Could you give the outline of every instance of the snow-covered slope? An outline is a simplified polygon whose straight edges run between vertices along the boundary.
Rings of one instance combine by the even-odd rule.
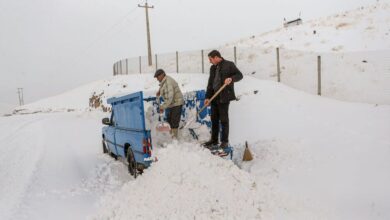
[[[184,219],[191,218],[220,219],[389,219],[390,175],[387,169],[390,165],[390,106],[348,103],[311,95],[275,82],[261,80],[247,76],[235,85],[240,101],[231,103],[230,116],[231,129],[230,140],[235,149],[233,161],[227,161],[210,155],[195,142],[184,142],[185,136],[178,142],[169,143],[166,148],[156,148],[154,153],[160,160],[135,181],[126,174],[126,166],[100,154],[100,121],[104,114],[93,112],[77,112],[49,114],[33,114],[0,118],[0,192],[0,219],[84,218],[101,219],[126,219],[130,216],[135,219]],[[143,89],[154,93],[155,79],[150,76],[131,75],[74,90],[70,101],[63,97],[63,103],[68,103],[92,92],[105,91],[105,94]],[[189,89],[204,87],[206,75],[194,74],[189,79],[187,75],[175,76],[181,85]],[[246,140],[254,154],[254,161],[242,162],[243,147]],[[57,105],[56,99],[44,101],[47,106]],[[72,104],[73,107],[87,107],[84,101],[82,105]]]
[[[74,89],[57,96],[51,97],[26,105],[16,108],[18,113],[48,112],[69,111],[83,111],[92,108],[101,108],[101,106],[107,106],[106,99],[112,97],[139,91],[143,91],[147,97],[149,95],[154,96],[158,89],[159,82],[153,77],[153,74],[139,74],[141,75],[120,76],[112,77],[108,79],[96,81]],[[168,74],[181,82],[179,86],[183,92],[204,89],[206,85],[208,75],[204,74]]]
[[[244,38],[238,41],[227,44],[227,46],[250,47],[256,46],[269,47],[278,47],[287,49],[307,51],[327,52],[365,51],[390,49],[390,2],[379,2],[376,4],[363,7],[353,10],[314,20],[307,21],[303,19],[303,25],[291,26],[287,28],[281,28],[262,34],[248,38]]]
[[[303,25],[281,28],[265,33],[241,39],[218,47],[223,57],[229,60],[235,60],[233,47],[236,47],[236,54],[237,66],[243,73],[261,79],[276,81],[278,80],[276,47],[279,48],[280,77],[282,83],[311,94],[318,94],[318,56],[321,56],[321,95],[339,100],[377,104],[390,104],[390,37],[390,3],[381,1],[375,4],[330,16],[307,21],[303,18]],[[202,71],[202,58],[200,50],[179,52],[179,71],[185,73]],[[118,74],[139,73],[139,58],[135,57],[115,63]],[[167,54],[158,54],[158,67],[170,72],[176,72],[176,52]],[[141,66],[142,72],[154,72],[155,66],[149,67],[144,56]],[[207,56],[203,56],[204,71],[208,73]],[[210,48],[205,54],[215,48]]]

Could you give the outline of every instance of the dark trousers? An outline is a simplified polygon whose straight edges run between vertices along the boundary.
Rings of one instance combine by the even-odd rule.
[[[229,132],[229,115],[228,117],[229,105],[231,103],[226,103],[212,102],[211,105],[211,119],[212,125],[211,140],[218,142],[219,131],[220,129],[219,125],[221,124],[221,128],[222,132],[221,137],[221,142],[228,142]]]
[[[176,106],[168,109],[167,116],[167,121],[170,125],[172,129],[175,129],[179,127],[179,125],[181,117],[182,105],[178,106]]]

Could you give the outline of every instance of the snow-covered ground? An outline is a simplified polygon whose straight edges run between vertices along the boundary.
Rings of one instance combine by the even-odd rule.
[[[240,100],[231,104],[230,114],[231,122],[231,144],[236,148],[232,162],[211,155],[194,142],[173,142],[165,148],[156,148],[155,155],[160,159],[141,176],[135,180],[129,176],[124,165],[101,153],[100,138],[101,119],[106,113],[77,110],[73,112],[28,114],[0,118],[0,161],[1,219],[81,219],[85,218],[100,219],[142,219],[148,218],[157,219],[380,219],[390,219],[390,189],[390,175],[387,169],[390,165],[390,106],[348,103],[311,95],[271,81],[264,81],[248,76],[235,85]],[[102,81],[101,87],[94,87],[94,92],[107,91],[108,81],[112,92],[128,92],[145,89],[152,93],[157,84],[151,74],[143,76],[133,75]],[[184,91],[205,87],[207,74],[180,75],[171,74],[176,78]],[[74,102],[76,109],[88,108],[87,102],[78,102],[77,98],[92,93],[89,85],[52,99],[68,103]],[[243,144],[247,140],[254,155],[254,161],[242,163]],[[49,105],[50,100],[40,102]],[[134,85],[123,88],[123,84]],[[59,103],[53,101],[53,107]]]
[[[107,107],[106,98],[143,90],[148,95],[153,95],[157,91],[158,83],[152,74],[136,74],[99,80],[50,98],[16,108],[16,114],[10,117],[0,117],[0,219],[260,219],[390,219],[390,130],[390,104],[390,95],[386,75],[390,70],[386,60],[390,51],[389,38],[389,3],[380,2],[375,5],[308,22],[294,28],[280,29],[226,45],[250,48],[244,53],[239,50],[238,57],[246,56],[248,64],[239,59],[238,66],[246,73],[251,73],[235,86],[239,101],[230,103],[230,140],[235,150],[232,161],[213,156],[188,137],[188,131],[180,131],[179,140],[160,147],[155,146],[154,154],[160,159],[135,180],[130,176],[125,165],[101,153],[101,119],[108,114],[100,111]],[[324,86],[324,95],[341,99],[374,104],[344,102],[314,95],[315,67],[304,65],[318,52],[324,53]],[[186,92],[205,88],[208,76],[192,70],[192,74],[169,74],[177,80],[182,91]],[[282,48],[282,81],[291,87],[275,82],[275,56],[270,52],[277,46]],[[248,142],[255,159],[249,162],[242,161],[245,140]],[[199,61],[181,59],[189,66],[194,66]],[[350,76],[360,80],[349,81]],[[199,131],[203,137],[208,135],[203,131]],[[255,62],[260,57],[264,63]],[[256,56],[251,56],[251,49]]]
[[[0,118],[0,173],[1,178],[0,185],[0,219],[82,219],[86,216],[97,211],[95,203],[99,199],[101,194],[114,189],[119,189],[123,183],[131,179],[122,165],[101,154],[100,143],[100,118],[103,117],[102,113],[79,112],[75,113],[36,114]]]

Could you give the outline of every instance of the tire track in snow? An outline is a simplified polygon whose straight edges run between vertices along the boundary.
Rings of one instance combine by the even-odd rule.
[[[122,185],[124,180],[115,178],[121,175],[113,171],[119,170],[119,164],[126,172],[126,168],[120,163],[102,156],[100,144],[100,130],[101,126],[100,121],[94,116],[87,113],[57,113],[51,114],[49,119],[43,125],[43,131],[46,135],[43,145],[43,151],[32,179],[24,196],[22,204],[19,207],[19,212],[14,215],[15,219],[81,219],[95,211],[96,206],[94,205],[102,194],[117,188]]]
[[[42,133],[42,122],[46,119],[40,115],[33,115],[34,119],[29,120],[30,117],[17,117],[10,119],[15,127],[7,134],[2,137],[7,137],[1,140],[0,145],[0,165],[3,169],[0,170],[0,176],[2,180],[0,183],[0,207],[1,219],[8,219],[16,212],[31,179],[33,177],[37,162],[39,161],[42,151],[42,144],[44,137],[44,133]],[[1,133],[6,133],[6,130],[2,130]],[[27,118],[28,122],[24,122]]]

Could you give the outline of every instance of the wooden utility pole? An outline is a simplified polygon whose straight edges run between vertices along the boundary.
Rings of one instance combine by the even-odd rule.
[[[146,18],[147,34],[147,39],[148,55],[148,65],[151,66],[152,66],[152,60],[151,45],[150,34],[149,21],[148,10],[149,8],[153,9],[155,7],[153,6],[148,6],[148,4],[146,0],[145,5],[142,5],[138,4],[138,7],[145,8]]]

